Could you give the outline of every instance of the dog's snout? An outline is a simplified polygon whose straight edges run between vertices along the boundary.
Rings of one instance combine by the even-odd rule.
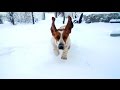
[[[59,49],[64,49],[64,47],[60,45],[59,44]]]
[[[60,49],[64,49],[64,44],[60,43],[58,47]]]

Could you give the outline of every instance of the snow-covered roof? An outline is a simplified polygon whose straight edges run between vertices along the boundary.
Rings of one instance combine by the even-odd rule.
[[[120,19],[111,19],[110,22],[120,22]]]

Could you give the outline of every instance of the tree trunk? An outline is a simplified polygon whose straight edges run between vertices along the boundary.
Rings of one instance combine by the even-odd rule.
[[[82,22],[83,14],[84,13],[82,13],[79,19],[78,23],[81,23]]]
[[[15,25],[14,18],[13,16],[14,12],[9,12],[10,18],[10,22],[14,25]]]
[[[63,11],[63,25],[65,22],[65,13]]]
[[[76,13],[75,11],[75,18],[77,18]]]
[[[55,18],[57,18],[57,12],[55,12]]]
[[[45,20],[45,12],[43,12],[42,19],[43,20]]]
[[[32,13],[32,20],[33,24],[35,24],[33,12]]]

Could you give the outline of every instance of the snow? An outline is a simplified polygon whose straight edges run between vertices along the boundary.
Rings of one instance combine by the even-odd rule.
[[[106,14],[115,13],[119,13],[117,12],[84,12],[83,11],[84,15],[97,14]]]
[[[74,24],[74,27],[71,34],[70,35],[72,44],[70,50],[68,54],[68,59],[66,60],[62,60],[59,55],[57,58],[54,54],[51,43],[51,36],[52,36],[50,31],[51,21],[52,14],[48,14],[46,19],[40,22],[33,25],[34,24],[21,24],[13,26],[13,25],[6,23],[8,24],[1,24],[0,27],[0,78],[3,79],[10,78],[15,79],[17,78],[22,79],[20,78],[27,79],[90,79],[99,78],[97,79],[106,78],[111,78],[113,79],[120,78],[120,57],[119,52],[120,54],[120,47],[119,49],[120,44],[120,40],[119,36],[114,38],[110,37],[110,33],[117,28],[119,28],[119,24],[117,23],[100,23],[84,24],[86,23],[78,24]],[[62,25],[62,20],[64,19],[58,18],[56,21],[56,27],[58,27]]]
[[[117,27],[115,30],[111,31],[110,36],[115,36],[113,37],[120,36],[120,28],[117,29]]]
[[[120,19],[111,19],[110,22],[120,22]]]
[[[1,15],[6,15],[8,13],[6,12],[0,12]]]

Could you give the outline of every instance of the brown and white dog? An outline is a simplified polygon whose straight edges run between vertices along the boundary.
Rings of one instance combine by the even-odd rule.
[[[58,56],[60,54],[59,50],[63,50],[62,54],[61,59],[67,59],[67,55],[68,51],[70,48],[70,43],[71,45],[69,33],[70,35],[71,31],[71,30],[73,27],[72,19],[69,15],[68,17],[68,21],[66,26],[63,26],[58,29],[56,29],[55,23],[55,19],[53,16],[52,19],[51,31],[52,35],[52,43],[55,55]]]

